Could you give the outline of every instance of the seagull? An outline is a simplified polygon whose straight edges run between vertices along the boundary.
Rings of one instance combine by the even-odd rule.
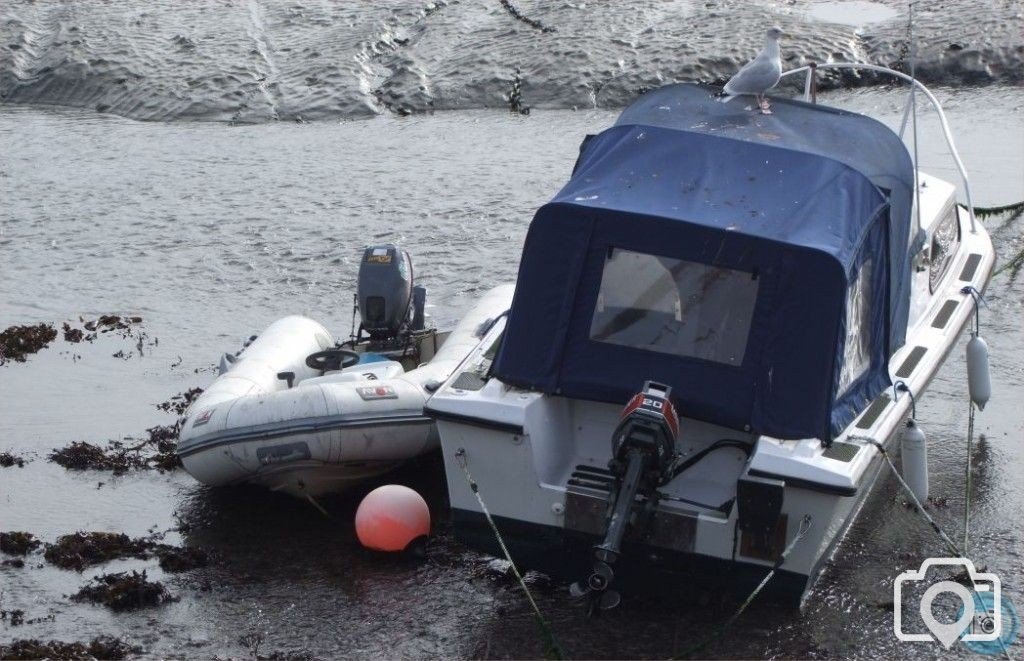
[[[770,105],[765,96],[766,92],[777,84],[781,75],[781,62],[779,40],[783,33],[779,27],[772,27],[766,31],[766,40],[764,48],[755,58],[740,69],[726,84],[723,89],[726,95],[722,102],[727,102],[735,96],[742,95],[756,95],[761,114],[771,114]]]

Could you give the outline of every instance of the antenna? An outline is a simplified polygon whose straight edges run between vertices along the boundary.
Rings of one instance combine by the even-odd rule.
[[[912,120],[914,173],[916,218],[919,231],[921,227],[921,215],[920,192],[918,142],[918,134],[916,100],[916,90],[917,84],[915,71],[916,49],[916,44],[913,26],[914,12],[914,1],[912,0],[908,3],[909,9],[908,29],[909,49],[909,65],[912,81],[911,85],[910,108]]]

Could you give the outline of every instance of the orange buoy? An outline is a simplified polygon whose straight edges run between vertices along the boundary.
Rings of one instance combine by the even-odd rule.
[[[424,499],[413,489],[400,485],[384,485],[368,493],[358,507],[355,517],[355,526],[358,539],[366,547],[373,550],[394,552],[405,550],[414,539],[428,535],[430,531],[430,511]]]

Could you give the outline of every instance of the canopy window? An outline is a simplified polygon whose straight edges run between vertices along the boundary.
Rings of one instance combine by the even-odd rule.
[[[668,257],[661,257],[632,251],[611,249],[607,255],[590,331],[590,338],[597,341],[675,355],[691,357],[732,365],[740,365],[744,357],[757,295],[758,283],[755,274]]]

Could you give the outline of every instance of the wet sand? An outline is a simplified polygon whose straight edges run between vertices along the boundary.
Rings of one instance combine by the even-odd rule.
[[[338,119],[450,109],[507,108],[516,88],[525,106],[568,109],[621,108],[641,90],[675,81],[724,81],[760,48],[765,28],[778,23],[787,33],[782,49],[789,68],[815,61],[859,61],[906,69],[909,47],[905,0],[836,2],[743,0],[607,2],[515,0],[507,3],[410,0],[371,4],[229,0],[217,3],[141,0],[113,3],[69,3],[58,0],[11,0],[0,23],[0,98],[4,103],[79,107],[144,120],[190,119],[238,122]],[[951,3],[919,3],[915,20],[918,76],[930,84],[1020,84],[1024,79],[1024,13],[1016,0],[970,0]],[[846,85],[876,82],[872,75],[842,75],[831,80]]]

